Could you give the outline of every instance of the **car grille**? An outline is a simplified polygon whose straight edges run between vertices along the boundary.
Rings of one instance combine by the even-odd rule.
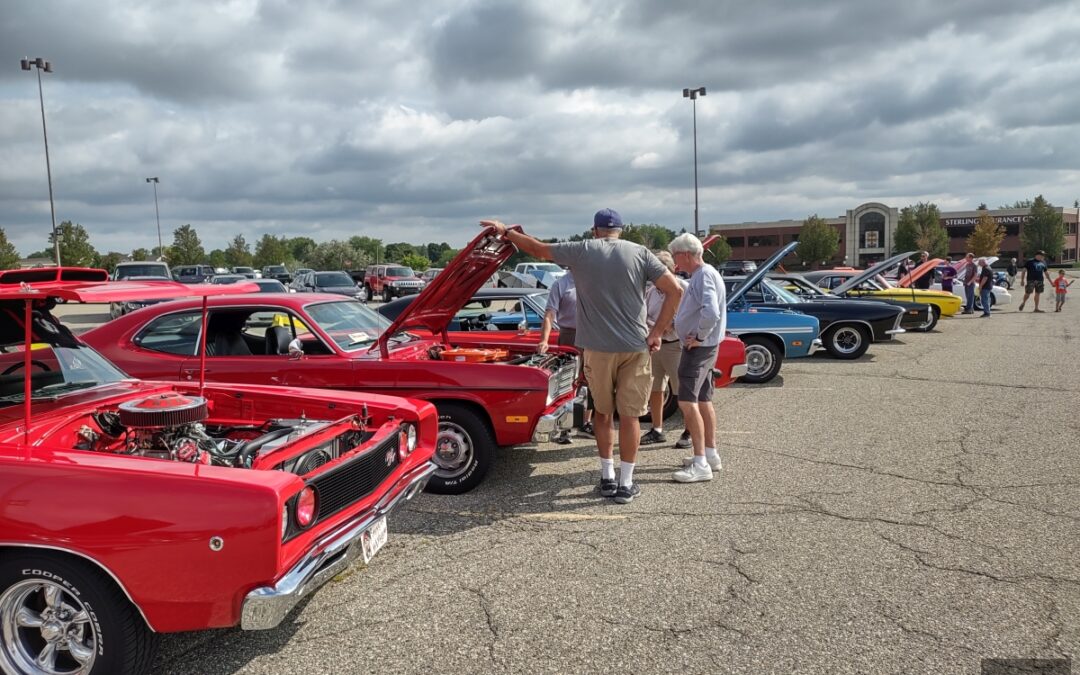
[[[369,495],[389,476],[399,463],[398,456],[399,434],[393,433],[373,448],[351,459],[345,463],[308,481],[310,485],[316,489],[318,511],[316,522],[334,514]]]
[[[571,357],[568,363],[558,368],[553,375],[553,379],[557,382],[553,399],[557,399],[572,390],[578,369],[578,364],[577,357]]]

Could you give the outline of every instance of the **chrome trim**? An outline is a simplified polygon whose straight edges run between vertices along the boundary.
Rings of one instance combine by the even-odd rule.
[[[823,349],[823,344],[821,340],[816,337],[811,343],[810,347],[807,353],[808,356],[813,354]]]
[[[110,577],[131,603],[139,612],[147,626],[152,630],[156,631],[147,618],[141,607],[136,603],[130,593],[116,575],[107,567],[103,563],[83,553],[70,549],[58,546],[39,544],[33,544],[18,542],[10,542],[4,541],[0,543],[0,548],[7,547],[16,547],[58,551],[76,556],[91,562]]]
[[[242,604],[240,626],[244,630],[264,630],[276,627],[301,599],[346,569],[362,555],[361,536],[378,519],[392,512],[405,501],[409,501],[424,488],[436,467],[431,461],[400,478],[392,489],[388,491],[372,509],[353,517],[314,543],[310,551],[274,584],[253,589],[246,595]]]
[[[894,335],[906,333],[906,330],[902,328],[897,328],[893,329],[887,330],[883,332],[888,335]]]
[[[748,367],[746,363],[736,364],[737,365],[732,366],[731,373],[732,380],[733,379],[747,375]]]
[[[816,333],[816,331],[810,328],[799,328],[755,327],[749,327],[745,329],[734,329],[728,328],[728,332],[738,335],[749,333],[800,334],[811,333]]]
[[[550,442],[555,434],[565,430],[569,430],[573,426],[574,400],[570,400],[559,405],[550,413],[543,415],[538,419],[532,438],[532,443]]]

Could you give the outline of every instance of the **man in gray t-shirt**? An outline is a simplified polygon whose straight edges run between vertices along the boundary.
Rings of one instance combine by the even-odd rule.
[[[668,325],[674,316],[683,290],[674,276],[646,247],[619,239],[623,227],[620,215],[609,208],[595,213],[592,240],[554,244],[543,243],[517,230],[510,230],[500,221],[481,221],[481,226],[494,228],[527,254],[570,267],[574,276],[578,302],[576,346],[584,352],[585,374],[595,406],[594,426],[601,466],[600,493],[620,503],[630,503],[641,490],[632,480],[641,431],[638,418],[646,412],[651,382],[651,351],[659,348],[663,327]],[[644,290],[650,280],[666,295],[655,329],[647,329]],[[619,442],[621,463],[618,482],[614,471],[614,412],[620,415]]]

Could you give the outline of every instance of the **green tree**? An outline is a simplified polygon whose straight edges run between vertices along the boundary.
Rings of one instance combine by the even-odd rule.
[[[252,266],[252,256],[250,248],[242,234],[237,234],[230,242],[224,251],[225,259],[228,267],[233,267],[244,266],[248,267]]]
[[[1001,209],[1020,209],[1031,208],[1034,204],[1033,200],[1028,199],[1026,200],[1017,200],[1012,205],[1008,204],[1002,205],[997,208]]]
[[[984,203],[980,203],[976,210],[988,210],[988,206]]]
[[[651,250],[655,250],[666,249],[669,244],[676,235],[674,231],[660,225],[653,224],[632,225],[632,229],[640,238],[642,244]]]
[[[333,240],[318,244],[308,255],[306,262],[313,268],[321,270],[341,270],[345,271],[360,269],[366,266],[371,260],[364,251],[356,249],[349,241]]]
[[[98,254],[89,241],[89,236],[86,230],[79,224],[74,224],[70,221],[64,221],[58,225],[57,230],[60,237],[60,249],[61,263],[66,266],[75,266],[90,267],[96,263]],[[51,232],[48,239],[51,246],[55,240]],[[51,249],[47,257],[54,257]]]
[[[387,244],[384,251],[384,262],[400,262],[407,255],[415,255],[417,252],[416,247],[411,244],[403,242]]]
[[[832,258],[839,247],[839,231],[816,214],[805,219],[799,233],[798,245],[795,250],[796,257],[804,264],[816,269],[819,264]]]
[[[155,246],[151,250],[151,255],[154,260],[170,260],[171,251],[171,247],[166,246],[165,248]]]
[[[431,262],[427,257],[413,253],[409,253],[401,258],[400,263],[405,266],[410,267],[416,272],[421,272],[427,269],[431,266]]]
[[[112,251],[102,255],[99,255],[95,265],[97,267],[111,272],[115,268],[117,264],[125,260],[126,257],[123,253]]]
[[[174,230],[174,239],[170,249],[170,255],[168,261],[170,265],[186,265],[206,263],[206,253],[194,228],[188,223]]]
[[[646,246],[646,238],[645,234],[634,226],[629,226],[624,229],[620,236],[621,239],[645,246]]]
[[[135,248],[131,253],[129,257],[133,261],[145,261],[150,260],[152,255],[150,251],[144,248]]]
[[[350,246],[359,251],[363,252],[369,260],[383,262],[385,261],[382,250],[383,244],[381,239],[374,238],[366,236],[354,236],[349,238],[348,242]]]
[[[426,247],[428,260],[435,264],[440,260],[443,253],[451,248],[448,243],[444,242],[440,243],[428,243]]]
[[[208,263],[215,268],[225,268],[229,267],[228,261],[224,251],[220,249],[213,249],[208,255]]]
[[[949,238],[947,231],[940,225],[940,212],[935,204],[921,202],[914,205],[905,207],[901,210],[897,228],[894,234],[894,252],[904,252],[914,250],[927,250],[932,257],[943,257],[948,254]]]
[[[732,252],[731,246],[727,241],[726,237],[720,235],[706,250],[704,256],[705,262],[718,266],[730,259]]]
[[[26,256],[28,259],[39,258],[45,258],[52,259],[54,255],[54,252],[52,248],[44,249],[37,251],[32,252]]]
[[[4,230],[0,227],[0,269],[17,269],[19,266],[20,257],[14,246],[8,239]]]
[[[290,252],[284,239],[268,234],[264,234],[257,243],[255,250],[253,261],[254,266],[262,268],[269,265],[282,264],[286,264],[290,257]]]
[[[994,220],[988,213],[983,213],[971,234],[966,239],[966,250],[977,256],[995,256],[999,253],[1001,244],[1006,235],[1005,228]]]
[[[1025,255],[1029,256],[1038,250],[1044,250],[1051,259],[1056,259],[1061,253],[1064,247],[1065,231],[1062,214],[1055,209],[1042,195],[1038,195],[1032,203],[1030,210],[1030,219],[1024,223],[1021,232],[1021,244]]]
[[[289,248],[291,256],[294,260],[305,263],[318,244],[310,237],[301,236],[291,238],[286,241]]]
[[[435,267],[444,268],[457,256],[460,251],[456,249],[449,248],[441,253],[439,258],[436,262]]]

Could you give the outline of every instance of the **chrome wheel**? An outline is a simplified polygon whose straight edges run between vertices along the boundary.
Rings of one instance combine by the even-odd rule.
[[[842,354],[850,354],[856,352],[862,346],[863,338],[861,332],[852,327],[842,327],[835,332],[833,339],[833,345],[836,351]]]
[[[20,582],[8,588],[0,598],[0,627],[3,631],[0,646],[0,664],[4,671],[45,675],[67,675],[90,672],[93,666],[99,642],[94,622],[83,603],[63,586],[52,581],[35,579]]]
[[[772,369],[774,362],[774,358],[772,352],[762,345],[754,344],[746,345],[745,356],[748,374],[755,376],[761,376],[767,373]]]
[[[433,460],[437,467],[435,474],[440,477],[446,479],[456,478],[466,471],[473,461],[474,451],[471,437],[461,426],[451,421],[440,421],[439,430]]]

